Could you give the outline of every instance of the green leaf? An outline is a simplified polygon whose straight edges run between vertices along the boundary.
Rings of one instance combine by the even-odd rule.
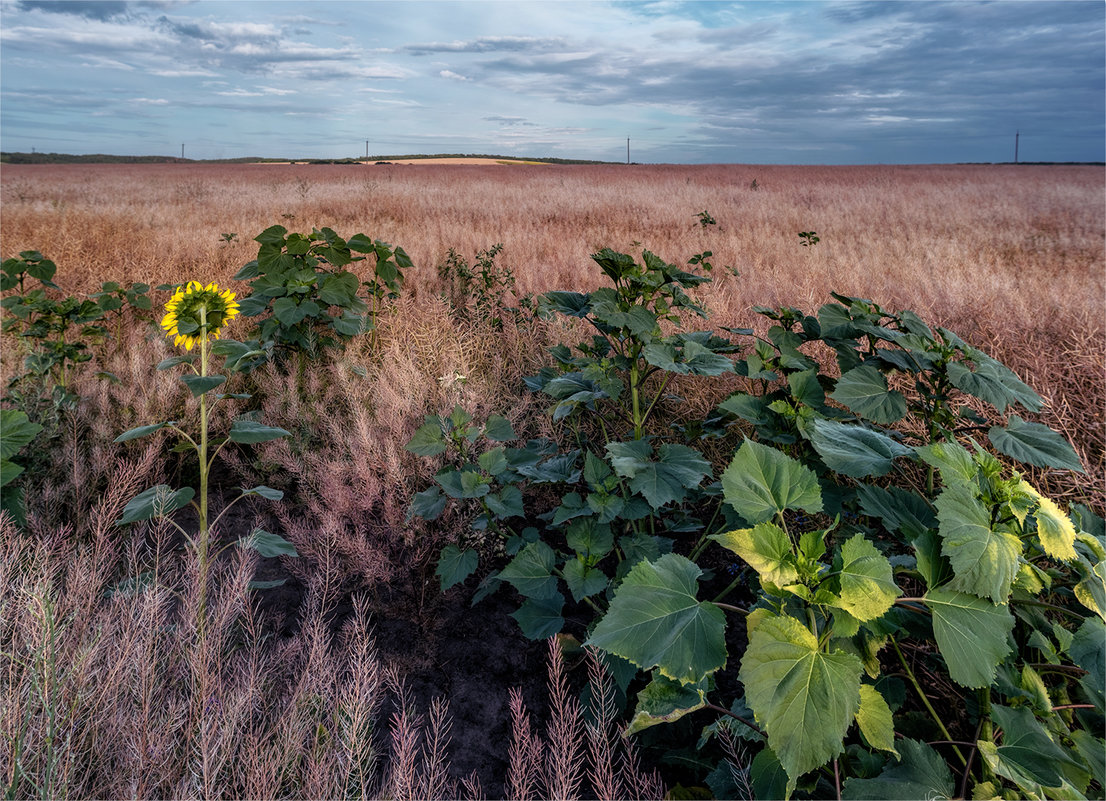
[[[767,520],[786,509],[803,509],[809,512],[817,512],[822,510],[821,492],[815,473],[809,468],[780,451],[746,439],[721,477],[724,498],[744,518],[752,524]]]
[[[887,612],[902,592],[894,582],[892,566],[886,557],[859,532],[842,545],[841,552],[843,563],[840,574],[840,598],[838,605],[854,617],[863,622],[874,620]]]
[[[819,767],[842,752],[844,737],[860,707],[860,676],[864,666],[859,658],[838,648],[827,653],[820,650],[818,638],[797,620],[758,608],[748,618],[749,642],[738,678],[745,685],[747,701],[768,734],[768,742],[793,782],[808,771]]]
[[[1063,765],[1083,768],[1050,738],[1028,707],[1012,708],[995,704],[991,706],[992,717],[996,725],[1004,730],[1003,745],[997,747],[991,742],[978,741],[980,752],[993,772],[1021,786],[1032,782],[1049,788],[1060,786],[1064,780]]]
[[[652,459],[652,445],[647,439],[621,443],[617,442],[608,443],[607,450],[613,467],[620,476],[630,479],[630,489],[644,496],[654,509],[658,509],[668,503],[681,501],[687,496],[687,490],[694,488],[711,472],[711,465],[695,450],[685,445],[664,443],[659,447],[656,461]]]
[[[940,535],[943,541],[942,554],[950,560],[955,576],[949,588],[991,598],[996,603],[1005,603],[1009,597],[1014,579],[1017,573],[1023,548],[1021,540],[1009,532],[992,529],[990,513],[967,485],[955,484],[945,488],[936,501]]]
[[[1024,463],[1040,467],[1048,467],[1071,470],[1080,473],[1085,473],[1084,468],[1074,450],[1063,436],[1042,424],[1024,421],[1018,415],[1011,415],[1006,427],[994,426],[989,431],[989,438],[994,447],[1002,453]]]
[[[460,549],[454,545],[449,545],[442,549],[435,573],[440,579],[441,590],[444,591],[468,578],[477,568],[479,559],[477,551],[473,549]]]
[[[191,364],[195,361],[195,357],[191,355],[180,355],[167,358],[158,363],[156,369],[159,371],[170,369],[181,364]]]
[[[255,495],[269,500],[278,501],[282,499],[284,495],[282,491],[274,489],[264,485],[260,485],[252,488],[243,490],[241,495]]]
[[[265,581],[250,581],[248,584],[248,589],[253,590],[263,590],[275,588],[283,585],[287,583],[287,579],[275,579],[277,580]]]
[[[762,522],[751,528],[735,530],[710,536],[711,539],[735,553],[756,570],[762,581],[766,581],[780,587],[792,584],[799,580],[799,574],[795,564],[795,558],[788,535],[777,524],[770,522]]]
[[[538,541],[529,544],[500,572],[499,578],[510,583],[523,595],[535,600],[550,599],[558,595],[556,577],[552,574],[556,559],[554,551],[544,542]]]
[[[642,561],[633,567],[616,591],[606,615],[599,621],[587,643],[629,660],[643,669],[660,668],[661,674],[681,683],[693,685],[725,665],[727,654],[724,633],[726,621],[721,610],[713,604],[696,600],[697,580],[702,571],[690,560],[675,554],[666,554],[654,562]]]
[[[1051,499],[1038,495],[1038,504],[1033,513],[1036,522],[1038,538],[1042,547],[1048,555],[1061,561],[1073,561],[1077,556],[1074,546],[1076,535],[1075,527],[1071,520]]]
[[[6,486],[23,473],[25,468],[5,459],[0,459],[0,487]]]
[[[662,676],[655,676],[651,682],[637,694],[637,702],[632,719],[622,736],[629,736],[657,724],[672,722],[688,714],[706,707],[707,678],[695,685],[687,686]]]
[[[517,437],[510,422],[503,416],[492,414],[487,420],[484,431],[486,437],[490,440],[498,442],[510,441],[516,439]]]
[[[307,315],[310,309],[307,302],[301,304],[291,297],[281,297],[273,301],[272,308],[273,316],[284,326],[293,326],[301,322]]]
[[[1106,559],[1090,567],[1083,578],[1074,588],[1074,592],[1078,600],[1087,608],[1106,621]]]
[[[437,455],[446,451],[448,447],[441,430],[441,425],[436,417],[429,420],[417,429],[412,438],[406,445],[406,450],[420,456],[428,457]]]
[[[609,578],[601,570],[588,566],[578,558],[570,558],[566,563],[562,571],[564,579],[574,600],[578,603],[586,597],[592,596],[606,589],[609,583]]]
[[[518,487],[511,485],[507,485],[497,493],[490,493],[485,496],[485,501],[492,512],[499,517],[505,519],[513,517],[524,517],[525,513],[522,494]]]
[[[1014,625],[1014,619],[1007,606],[997,606],[977,596],[941,588],[932,588],[923,598],[932,613],[934,636],[953,680],[968,688],[988,688],[994,680],[996,667],[1011,649],[1008,639]]]
[[[856,717],[857,724],[869,746],[893,753],[899,758],[895,745],[892,712],[882,694],[872,685],[862,685],[860,689],[860,705]]]
[[[789,778],[778,758],[770,747],[765,747],[757,753],[750,766],[749,775],[752,786],[754,797],[758,799],[788,799],[795,787],[796,781]]]
[[[125,507],[121,518],[115,521],[115,525],[119,526],[159,516],[167,515],[187,505],[195,495],[194,488],[184,488],[174,491],[167,485],[157,485],[144,491],[131,500]]]
[[[889,425],[901,419],[908,412],[905,398],[900,392],[889,390],[885,377],[873,366],[864,364],[847,371],[841,376],[831,397],[842,403],[855,413],[877,423]]]
[[[530,640],[544,640],[561,632],[565,622],[562,613],[564,602],[564,596],[559,592],[555,592],[552,596],[545,598],[529,598],[511,615],[518,623],[524,635]]]
[[[223,384],[226,380],[225,376],[217,375],[208,376],[188,375],[180,376],[180,381],[186,385],[190,391],[193,397],[198,397]]]
[[[43,427],[39,424],[30,422],[26,413],[18,410],[0,409],[0,459],[9,460],[21,449],[30,443]]]
[[[258,552],[262,557],[269,558],[280,556],[298,557],[299,555],[294,545],[283,537],[269,532],[261,528],[257,528],[246,538],[240,539],[238,543],[239,547],[252,549]]]
[[[447,497],[443,496],[438,486],[431,486],[425,490],[415,493],[408,511],[408,519],[417,516],[429,521],[436,520],[444,510],[447,504]]]
[[[1068,651],[1074,664],[1087,671],[1091,680],[1095,682],[1101,691],[1106,691],[1106,625],[1100,617],[1087,617],[1075,633]]]
[[[877,778],[869,779],[850,778],[845,783],[841,797],[847,801],[912,801],[956,797],[956,791],[952,774],[945,760],[929,745],[910,739],[902,739],[897,742],[902,754],[900,764],[887,767]]]
[[[892,469],[894,459],[912,453],[911,449],[897,442],[885,434],[854,424],[847,424],[815,417],[809,433],[809,440],[829,469],[853,478],[884,475]]]
[[[916,494],[894,487],[885,488],[860,484],[856,487],[862,513],[868,516],[880,518],[890,532],[901,531],[911,541],[929,529],[937,527],[937,520],[926,501]]]
[[[280,428],[267,426],[248,420],[235,420],[232,424],[229,434],[229,441],[246,444],[254,444],[290,436],[290,432]]]
[[[955,442],[935,442],[928,445],[915,448],[916,453],[926,463],[938,469],[945,484],[950,485],[956,483],[972,482],[978,472],[978,468],[969,451],[962,446]]]
[[[590,299],[589,295],[576,292],[554,291],[538,296],[540,314],[547,315],[554,312],[575,317],[585,317],[590,309]]]

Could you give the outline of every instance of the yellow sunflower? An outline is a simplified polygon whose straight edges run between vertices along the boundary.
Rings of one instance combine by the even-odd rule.
[[[204,286],[196,281],[190,281],[187,285],[180,287],[165,306],[166,314],[160,324],[168,336],[173,336],[175,347],[183,344],[189,351],[196,343],[206,339],[216,339],[225,324],[239,313],[239,306],[235,301],[235,293],[228,290],[221,291],[214,282]]]

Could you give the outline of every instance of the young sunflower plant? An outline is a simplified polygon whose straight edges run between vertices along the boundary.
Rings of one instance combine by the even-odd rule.
[[[219,401],[249,399],[250,395],[243,393],[214,393],[228,381],[226,375],[210,373],[211,356],[238,352],[232,347],[229,351],[212,344],[240,310],[233,291],[219,289],[218,284],[192,281],[176,289],[166,305],[161,327],[177,348],[183,347],[186,354],[169,357],[156,365],[159,371],[184,365],[191,371],[180,378],[200,407],[197,436],[193,436],[180,427],[180,421],[166,421],[131,429],[114,439],[119,443],[141,438],[165,429],[172,431],[197,453],[199,472],[199,488],[187,487],[175,490],[163,484],[146,489],[128,503],[116,526],[163,517],[179,530],[197,553],[201,577],[200,598],[201,620],[206,598],[207,573],[211,558],[211,533],[233,504],[248,496],[259,496],[269,500],[281,500],[283,492],[264,486],[245,489],[212,519],[209,512],[209,480],[214,460],[228,442],[253,444],[290,436],[287,430],[262,425],[250,419],[234,419],[227,437],[214,441],[209,436],[209,415]],[[297,555],[293,546],[281,537],[256,528],[249,537],[239,540],[239,544],[256,549],[264,556]],[[198,515],[197,534],[193,536],[171,518],[171,514],[190,504]],[[226,339],[228,345],[240,344]]]

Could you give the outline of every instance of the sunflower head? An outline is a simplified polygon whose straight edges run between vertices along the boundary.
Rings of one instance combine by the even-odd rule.
[[[192,281],[178,289],[166,305],[166,315],[160,323],[167,336],[175,336],[174,345],[178,346],[182,344],[190,351],[196,343],[206,339],[216,339],[224,325],[239,313],[239,305],[234,301],[235,293],[228,290],[220,291],[216,283],[211,283],[205,286],[196,281]]]

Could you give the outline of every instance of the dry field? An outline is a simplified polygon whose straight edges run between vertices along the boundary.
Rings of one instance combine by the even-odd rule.
[[[515,686],[544,663],[516,639],[482,651],[457,590],[438,595],[432,560],[455,531],[404,520],[411,494],[429,483],[433,468],[403,449],[422,417],[462,403],[477,415],[499,411],[526,435],[550,434],[543,404],[520,386],[566,332],[556,324],[511,325],[500,331],[451,319],[436,268],[452,249],[465,257],[502,242],[498,263],[513,270],[519,294],[596,288],[603,277],[588,255],[604,247],[634,253],[646,247],[672,263],[712,250],[715,281],[701,292],[713,327],[757,325],[753,305],[796,305],[812,313],[835,292],[863,296],[951,329],[1016,370],[1049,404],[1038,418],[1070,438],[1088,471],[1082,478],[1050,472],[1033,479],[1063,501],[1081,500],[1103,512],[1106,390],[1106,181],[1100,167],[976,166],[857,167],[420,165],[4,166],[0,178],[0,257],[36,248],[59,265],[56,281],[69,293],[92,293],[106,280],[172,284],[193,279],[235,286],[231,276],[257,253],[251,238],[275,223],[297,232],[327,226],[346,238],[358,231],[403,247],[415,262],[402,296],[377,333],[297,382],[266,368],[252,376],[265,423],[294,431],[295,438],[228,454],[221,478],[227,487],[263,484],[288,491],[285,502],[260,506],[218,533],[232,541],[260,521],[294,542],[302,558],[266,568],[293,577],[277,600],[254,602],[245,586],[259,566],[243,556],[225,560],[211,636],[197,640],[193,561],[173,556],[170,532],[155,527],[124,534],[110,524],[134,491],[161,481],[183,487],[195,474],[153,438],[124,448],[110,441],[129,427],[196,414],[173,374],[152,369],[171,350],[146,324],[129,325],[74,377],[80,403],[36,452],[27,491],[29,530],[0,527],[0,640],[27,657],[6,662],[0,682],[0,777],[16,796],[202,797],[471,796],[554,794],[565,775],[536,786],[525,756],[540,746]],[[654,795],[653,777],[630,759],[614,760],[619,767],[577,766],[594,794]],[[552,678],[551,748],[585,735]],[[158,592],[102,595],[119,577],[162,569]],[[21,343],[6,337],[0,373],[4,382],[21,370]],[[446,666],[441,643],[475,649],[469,665]],[[721,398],[689,390],[689,407],[703,413]],[[817,231],[817,246],[800,247],[799,231]],[[703,210],[718,223],[700,226]],[[178,625],[158,626],[171,612]],[[95,377],[110,370],[118,384]]]

